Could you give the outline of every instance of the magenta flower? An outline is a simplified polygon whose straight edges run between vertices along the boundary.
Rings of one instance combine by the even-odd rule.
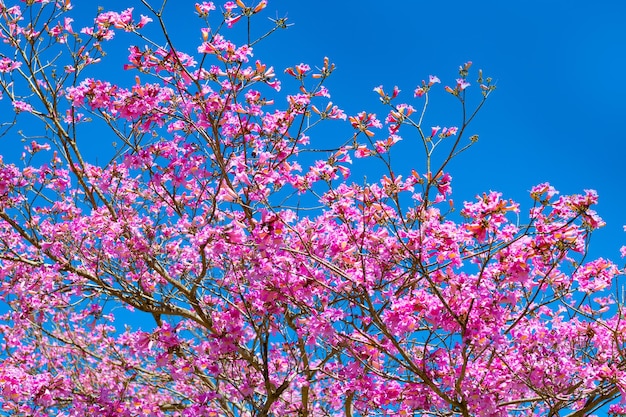
[[[462,91],[463,90],[470,86],[470,83],[468,82],[464,79],[462,78],[460,78],[456,80],[457,82],[457,86],[458,90]]]
[[[17,100],[13,102],[13,106],[16,112],[31,112],[34,110],[32,106],[24,101]]]
[[[223,6],[226,11],[230,13],[233,10],[238,7],[236,3],[232,1],[227,1]]]
[[[200,3],[196,3],[195,6],[196,10],[201,17],[205,17],[208,16],[209,12],[215,10],[216,10],[215,6],[213,2],[204,2]]]

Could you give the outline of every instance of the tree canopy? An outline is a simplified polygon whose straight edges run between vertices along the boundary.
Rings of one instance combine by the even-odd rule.
[[[267,2],[198,3],[188,9],[190,24],[197,25],[198,41],[192,45],[175,45],[164,18],[170,6],[143,1],[125,11],[102,11],[80,28],[69,0],[34,0],[12,4],[0,1],[0,76],[3,139],[14,144],[0,151],[0,414],[36,416],[494,416],[586,416],[609,404],[611,414],[625,413],[624,300],[618,280],[623,271],[607,258],[587,259],[589,236],[604,223],[594,210],[598,195],[590,189],[576,195],[560,195],[548,182],[531,189],[532,210],[522,214],[517,203],[496,192],[479,193],[473,202],[454,203],[448,163],[476,144],[479,136],[468,128],[496,86],[469,62],[460,65],[456,80],[426,76],[409,95],[384,85],[373,89],[388,112],[381,118],[368,110],[348,115],[332,101],[325,83],[336,68],[330,60],[278,69],[254,54],[255,46],[290,26],[288,19],[273,16],[266,32],[253,38],[249,23],[265,13]],[[448,95],[456,100],[460,116],[455,126],[425,126],[429,101]],[[116,67],[135,78],[131,83],[103,66],[111,41],[118,36],[128,42],[128,57]],[[408,170],[397,166],[397,143],[412,141],[416,164]],[[315,137],[320,125],[350,133],[329,138]]]

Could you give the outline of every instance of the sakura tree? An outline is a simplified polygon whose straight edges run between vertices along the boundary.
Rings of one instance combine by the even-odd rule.
[[[478,140],[468,127],[495,86],[467,62],[447,87],[431,75],[408,96],[384,86],[373,89],[389,112],[381,119],[369,111],[348,115],[331,101],[325,82],[335,68],[329,60],[277,70],[252,54],[258,42],[271,42],[273,32],[289,27],[286,18],[276,18],[263,34],[252,31],[250,22],[263,28],[267,2],[198,3],[187,12],[197,25],[197,43],[176,46],[164,18],[172,5],[137,2],[134,9],[101,12],[80,26],[69,0],[0,1],[0,77],[3,143],[11,143],[0,152],[0,346],[0,405],[3,415],[54,416],[508,416],[585,416],[608,405],[612,414],[625,414],[626,373],[624,307],[618,279],[621,272],[609,259],[586,259],[589,236],[604,223],[594,211],[595,192],[561,197],[548,183],[531,189],[532,210],[521,214],[518,204],[493,191],[456,207],[451,197],[450,162]],[[457,101],[462,114],[456,126],[433,127],[425,122],[429,102],[450,95]],[[405,172],[395,164],[397,143],[410,138],[423,158]],[[106,71],[107,49],[114,38],[128,41],[128,60],[116,64],[123,76]],[[352,130],[322,144],[315,134],[319,123]],[[366,180],[350,172],[365,165],[370,173]],[[474,107],[465,96],[478,98]]]

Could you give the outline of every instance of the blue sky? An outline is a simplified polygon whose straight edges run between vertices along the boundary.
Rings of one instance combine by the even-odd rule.
[[[626,2],[611,0],[594,2],[561,0],[514,2],[489,0],[478,3],[457,0],[388,2],[370,0],[316,1],[271,0],[259,19],[253,20],[252,32],[259,35],[272,25],[266,18],[287,17],[292,26],[287,31],[280,31],[255,47],[255,58],[275,67],[282,80],[288,80],[282,69],[303,62],[319,66],[326,55],[338,67],[328,82],[333,101],[352,115],[365,109],[384,117],[385,111],[372,89],[381,84],[390,90],[396,84],[402,91],[400,99],[420,108],[422,101],[413,98],[413,89],[431,73],[440,77],[443,83],[431,95],[431,105],[425,121],[426,127],[458,124],[460,108],[454,98],[443,92],[443,85],[453,83],[460,64],[470,60],[474,63],[471,82],[479,67],[496,81],[498,87],[468,131],[480,135],[480,141],[451,164],[455,202],[471,199],[484,191],[495,190],[529,207],[528,190],[535,184],[548,181],[563,193],[575,193],[589,188],[596,189],[600,195],[598,210],[608,225],[595,234],[591,247],[592,255],[609,257],[619,262],[619,248],[626,240],[622,227],[626,223],[625,166],[622,162],[626,149],[626,134],[622,126],[625,110],[626,26],[622,20],[626,13]],[[181,49],[193,52],[200,40],[200,22],[193,14],[195,0],[180,0],[167,5],[166,18],[172,37]],[[131,38],[120,36],[107,47],[108,56],[92,75],[133,84],[135,73],[121,70]],[[423,171],[423,158],[416,149],[395,155],[398,172]],[[312,141],[344,141],[348,130],[335,124],[311,133]],[[97,3],[76,2],[77,28],[90,23],[97,9]],[[116,11],[135,6],[135,14],[147,13],[139,1],[109,0],[104,9]],[[468,94],[479,97],[475,84]],[[407,134],[404,140],[408,143],[418,139]],[[159,28],[153,23],[147,27],[148,33]]]
[[[528,190],[537,183],[548,181],[563,193],[576,193],[588,188],[596,189],[601,197],[598,210],[607,223],[592,239],[592,254],[619,260],[619,248],[626,240],[622,227],[626,222],[625,174],[626,134],[622,126],[626,109],[624,73],[626,66],[626,1],[531,1],[523,2],[493,1],[473,2],[448,0],[432,2],[419,1],[387,2],[369,0],[329,1],[309,1],[269,0],[268,14],[288,17],[293,26],[267,43],[281,46],[280,54],[274,48],[257,52],[266,60],[279,67],[301,62],[316,63],[328,55],[338,67],[328,83],[335,102],[352,113],[365,109],[382,110],[372,89],[381,83],[389,89],[398,84],[408,102],[416,85],[430,74],[439,75],[443,84],[453,82],[458,66],[468,60],[496,80],[498,86],[470,130],[480,135],[480,141],[451,166],[455,200],[469,199],[483,191],[496,190],[529,206]],[[459,108],[452,98],[442,92],[432,94],[432,111],[426,121],[436,125],[457,119]],[[402,163],[411,164],[412,155],[408,155]]]

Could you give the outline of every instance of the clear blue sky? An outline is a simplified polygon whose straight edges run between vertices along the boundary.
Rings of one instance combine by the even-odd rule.
[[[592,239],[592,254],[619,260],[619,248],[626,240],[622,227],[626,222],[626,162],[626,135],[623,125],[626,109],[626,23],[626,2],[617,0],[592,2],[577,0],[486,1],[474,2],[452,0],[388,2],[370,0],[324,1],[269,0],[268,14],[288,15],[293,26],[268,43],[279,42],[289,52],[263,51],[263,57],[278,67],[302,62],[317,63],[326,55],[338,66],[329,83],[334,101],[352,112],[377,108],[377,97],[371,88],[381,84],[389,88],[398,85],[408,101],[415,86],[430,74],[438,75],[444,84],[453,82],[458,66],[469,59],[497,81],[497,88],[470,131],[480,134],[480,141],[451,167],[455,200],[467,199],[482,191],[497,190],[529,205],[528,190],[537,183],[548,181],[563,193],[579,192],[587,188],[596,189],[600,195],[598,210],[608,224]],[[458,112],[453,99],[443,94],[433,94],[432,125],[444,125],[451,112]]]

